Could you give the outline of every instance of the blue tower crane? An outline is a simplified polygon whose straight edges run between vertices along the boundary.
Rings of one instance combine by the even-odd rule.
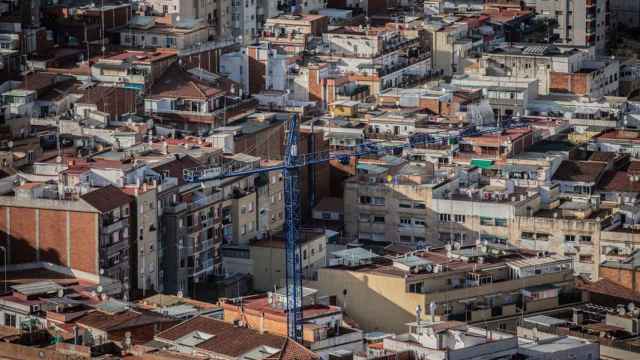
[[[351,158],[357,158],[372,154],[379,154],[413,147],[424,144],[445,144],[454,138],[458,140],[464,136],[470,136],[499,131],[498,127],[479,130],[469,129],[452,136],[445,131],[436,132],[427,134],[423,133],[414,134],[409,139],[408,143],[383,147],[373,141],[366,141],[356,146],[352,150],[315,152],[298,155],[299,124],[295,114],[289,118],[287,126],[283,163],[278,165],[246,170],[233,170],[225,171],[221,168],[202,168],[185,170],[184,177],[185,181],[190,183],[207,181],[232,177],[245,176],[276,171],[282,171],[284,180],[286,260],[286,279],[285,283],[288,336],[296,341],[301,342],[303,333],[302,290],[302,263],[299,238],[300,219],[299,194],[299,169],[305,167],[337,160],[343,163],[348,163]]]

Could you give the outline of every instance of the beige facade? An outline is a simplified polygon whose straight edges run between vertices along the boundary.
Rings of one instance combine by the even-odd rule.
[[[285,239],[277,238],[258,240],[250,245],[250,254],[252,265],[253,286],[256,291],[265,291],[273,289],[275,286],[280,287],[284,287],[285,275],[286,270],[285,265]],[[308,279],[314,279],[317,275],[317,271],[326,265],[327,238],[322,231],[302,231],[303,242],[300,246],[302,260],[303,278]]]
[[[517,277],[509,266],[498,266],[494,269],[474,272],[466,270],[455,270],[422,274],[392,274],[388,271],[347,269],[343,267],[331,268],[323,268],[318,271],[318,280],[307,284],[319,290],[321,294],[335,298],[338,305],[366,331],[402,332],[408,323],[415,320],[415,313],[418,306],[428,315],[431,301],[437,305],[435,313],[437,319],[476,322],[501,318],[508,322],[509,316],[516,317],[523,311],[529,313],[557,307],[559,303],[558,293],[573,292],[573,278],[570,260],[549,260],[549,266],[558,266],[554,271],[544,272],[537,275]],[[557,290],[555,296],[523,299],[524,288],[535,292],[538,286],[549,286]],[[468,282],[464,285],[464,281],[472,273],[481,273],[490,277],[492,281]]]

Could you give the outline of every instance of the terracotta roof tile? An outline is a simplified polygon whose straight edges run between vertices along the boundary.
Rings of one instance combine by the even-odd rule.
[[[195,331],[213,335],[213,337],[197,345],[197,348],[203,350],[232,357],[236,357],[260,346],[267,346],[279,349],[283,348],[286,338],[268,334],[261,334],[254,330],[242,327],[238,327],[220,320],[199,316],[177,325],[157,335],[156,338],[161,341],[166,340],[173,342]]]
[[[581,278],[577,278],[576,287],[581,290],[585,290],[594,293],[596,293],[636,302],[640,302],[640,293],[627,288],[613,282],[607,279],[603,279],[593,282],[588,281]]]
[[[113,185],[110,185],[90,192],[81,196],[82,199],[101,212],[107,212],[117,207],[122,206],[131,202],[131,197]]]
[[[223,94],[224,90],[218,88],[204,81],[198,79],[194,76],[181,69],[178,65],[172,65],[166,72],[153,86],[150,91],[150,98],[184,98],[191,99],[206,100],[210,97]]]
[[[580,161],[564,160],[560,165],[553,176],[552,180],[561,181],[588,182],[598,182],[607,165],[608,164],[602,162]]]
[[[640,193],[640,181],[632,181],[631,178],[632,175],[626,171],[608,171],[603,175],[598,187],[600,190],[612,192]]]
[[[281,351],[264,360],[315,360],[320,359],[320,356],[306,348],[300,344],[291,339],[287,339],[282,348]]]

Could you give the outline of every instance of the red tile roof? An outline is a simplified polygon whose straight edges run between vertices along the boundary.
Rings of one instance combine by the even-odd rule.
[[[131,197],[113,185],[110,185],[85,194],[80,197],[101,212],[107,212],[113,209],[131,203]]]
[[[267,346],[279,349],[283,349],[287,338],[268,334],[261,334],[257,331],[242,327],[238,327],[220,320],[199,316],[177,325],[157,335],[156,338],[161,341],[165,340],[173,342],[195,331],[213,335],[213,337],[197,345],[196,348],[218,354],[235,357],[261,346]]]
[[[598,182],[607,165],[608,164],[602,162],[580,161],[564,160],[553,175],[552,180],[562,181],[583,182]]]
[[[631,176],[634,176],[626,171],[608,171],[603,175],[598,187],[601,190],[611,192],[639,193],[640,193],[640,181],[632,181]]]
[[[578,278],[576,282],[576,288],[590,292],[609,296],[636,302],[640,302],[640,292],[637,292],[622,286],[607,279],[603,279],[593,282],[588,281],[581,278]]]
[[[311,351],[295,341],[288,338],[285,342],[281,350],[277,353],[265,359],[266,360],[315,360],[320,359],[320,356]]]
[[[211,97],[224,94],[224,90],[218,88],[193,76],[182,69],[177,65],[172,65],[166,72],[153,86],[150,91],[150,98],[182,98],[200,100],[205,101]]]

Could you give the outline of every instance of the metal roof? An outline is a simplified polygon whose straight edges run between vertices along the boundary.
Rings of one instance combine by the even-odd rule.
[[[334,257],[346,259],[357,260],[367,260],[379,257],[378,255],[369,250],[359,247],[356,248],[352,248],[338,251],[331,253]]]
[[[64,288],[51,280],[45,280],[27,284],[15,285],[10,287],[15,291],[28,296],[32,295],[47,294],[51,294],[56,293]]]
[[[559,326],[568,323],[564,320],[559,319],[544,315],[538,315],[536,316],[528,317],[523,320],[525,321],[534,324],[543,326],[548,327]]]
[[[425,266],[433,263],[423,258],[412,255],[409,256],[406,256],[394,259],[393,261],[399,264],[401,264],[411,268],[413,267],[420,266]]]

